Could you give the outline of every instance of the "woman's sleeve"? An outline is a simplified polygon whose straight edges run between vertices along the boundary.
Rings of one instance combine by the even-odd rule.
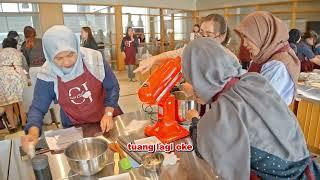
[[[290,105],[294,97],[295,93],[295,85],[287,69],[283,63],[279,61],[273,60],[272,60],[263,65],[261,69],[261,75],[265,77],[268,81],[278,93],[288,106],[289,105]]]
[[[138,38],[136,38],[134,39],[135,43],[136,53],[138,53],[138,50],[139,42]]]
[[[39,128],[41,132],[42,127],[44,115],[48,112],[49,107],[52,101],[55,99],[54,86],[53,82],[48,82],[38,79],[37,79],[34,90],[34,96],[28,113],[27,122],[25,129],[25,133],[27,134],[29,129],[30,128],[34,126]]]
[[[21,51],[22,52],[24,57],[25,57],[28,67],[30,67],[30,61],[29,56],[27,50],[24,46],[22,46]]]
[[[303,47],[302,52],[305,57],[309,60],[313,59],[315,56],[315,55],[311,49],[306,47]]]
[[[22,65],[23,69],[27,71],[28,72],[29,72],[29,68],[28,64],[24,55],[22,53],[21,57],[22,55]]]
[[[105,107],[118,107],[118,103],[119,95],[120,90],[118,81],[115,76],[109,65],[106,62],[105,65],[105,77],[103,81],[103,86],[106,92],[105,103]]]
[[[184,47],[176,50],[174,50],[165,52],[155,56],[156,59],[165,59],[176,58],[177,56],[181,56],[183,52],[184,48]]]
[[[197,128],[197,147],[202,157],[215,169],[216,175],[220,177],[219,179],[230,180],[249,180],[250,174],[250,144],[248,132],[244,123],[239,114],[239,109],[236,109],[233,102],[229,101],[228,98],[221,96],[216,103],[212,104],[212,109],[204,114],[204,115],[199,121]]]

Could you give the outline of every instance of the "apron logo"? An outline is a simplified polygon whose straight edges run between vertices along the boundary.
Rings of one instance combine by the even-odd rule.
[[[91,104],[93,101],[91,94],[91,90],[90,92],[87,87],[87,82],[84,83],[80,86],[82,87],[75,87],[70,89],[69,91],[69,95],[71,102],[77,105],[84,103],[87,100],[85,99],[89,99]]]

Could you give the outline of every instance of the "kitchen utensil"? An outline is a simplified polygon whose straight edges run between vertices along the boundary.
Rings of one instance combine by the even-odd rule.
[[[164,159],[164,155],[160,153],[148,153],[142,156],[142,166],[146,169],[151,171],[155,171],[160,172],[161,167]]]
[[[114,153],[114,174],[117,175],[119,174],[119,167],[118,162],[119,164],[120,157],[119,153],[115,152],[117,153]]]
[[[109,146],[112,151],[119,153],[120,157],[120,159],[121,159],[119,163],[121,168],[122,169],[127,170],[131,168],[132,168],[131,162],[129,160],[120,146],[117,142],[112,142],[114,143],[110,143]]]
[[[108,144],[106,141],[99,138],[86,138],[79,140],[69,145],[65,150],[65,154],[67,158],[69,166],[70,166],[71,170],[80,175],[84,175],[87,176],[95,174],[102,170],[106,165],[107,163],[107,152]]]
[[[49,164],[48,161],[48,156],[46,155],[36,155],[32,160],[32,166],[35,174],[36,180],[52,180],[52,177]]]
[[[160,175],[161,169],[162,164],[164,160],[164,155],[160,153],[148,153],[142,156],[142,165],[144,168],[145,177],[146,176],[152,178],[150,179],[158,180]]]

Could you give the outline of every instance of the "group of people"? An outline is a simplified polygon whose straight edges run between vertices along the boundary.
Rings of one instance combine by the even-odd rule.
[[[29,26],[25,26],[24,31],[25,40],[21,45],[20,42],[21,42],[19,34],[15,31],[9,31],[7,37],[3,40],[2,44],[2,48],[0,51],[0,89],[1,87],[0,96],[0,107],[4,108],[9,124],[9,131],[16,132],[18,123],[16,120],[17,118],[14,113],[14,107],[18,107],[20,116],[22,128],[26,123],[26,113],[23,107],[23,100],[22,95],[24,90],[28,85],[29,72],[30,68],[44,65],[45,59],[42,50],[42,44],[41,39],[36,38],[36,30]],[[13,105],[18,104],[18,106]]]
[[[301,62],[301,71],[304,72],[308,72],[313,70],[314,68],[319,69],[320,67],[320,38],[316,32],[311,30],[306,32],[303,35],[300,30],[296,29],[291,29],[289,32],[289,42],[291,47],[295,52]]]
[[[297,83],[300,70],[300,60],[289,44],[289,33],[286,24],[269,12],[257,11],[246,16],[234,30],[241,39],[241,44],[250,56],[250,65],[247,71],[243,69],[237,57],[224,46],[230,41],[230,31],[222,15],[215,14],[209,15],[203,19],[200,25],[200,38],[194,39],[184,48],[163,53],[141,62],[136,72],[146,72],[155,64],[161,63],[177,56],[182,56],[183,74],[187,82],[181,87],[188,95],[193,95],[198,102],[205,105],[210,105],[211,109],[201,113],[194,111],[189,111],[188,118],[192,120],[190,133],[197,155],[207,161],[216,171],[217,175],[224,179],[238,179],[242,180],[255,179],[320,179],[319,167],[309,152],[301,129],[295,116],[288,107],[295,97]]]
[[[217,175],[224,179],[232,180],[265,179],[320,179],[319,168],[308,150],[302,131],[294,114],[289,110],[288,105],[294,100],[300,67],[300,60],[289,44],[289,33],[284,22],[270,13],[262,11],[258,11],[247,15],[234,30],[241,39],[242,46],[249,52],[251,61],[248,71],[243,70],[238,58],[229,50],[225,47],[230,41],[230,30],[224,17],[218,14],[211,14],[204,18],[199,26],[199,31],[195,38],[186,47],[158,55],[142,61],[135,72],[146,72],[155,64],[162,63],[168,59],[182,56],[182,72],[186,81],[182,88],[186,93],[195,97],[198,102],[204,105],[210,105],[211,109],[201,112],[189,111],[189,117],[192,121],[190,131],[196,154],[205,160],[214,168]],[[32,103],[29,110],[25,130],[26,135],[22,137],[22,145],[25,150],[32,144],[36,144],[41,133],[44,116],[53,100],[61,106],[61,122],[64,128],[85,123],[99,123],[103,132],[110,131],[113,127],[113,117],[122,114],[121,109],[118,104],[119,94],[119,84],[108,64],[104,61],[100,52],[89,48],[82,47],[76,35],[68,28],[64,26],[58,25],[52,27],[45,32],[42,39],[42,51],[45,61],[37,75]],[[132,28],[127,28],[127,34],[122,43],[121,47],[128,65],[133,61],[132,57],[136,49],[137,42]],[[11,74],[22,74],[23,65],[22,60],[18,63],[7,56],[2,55],[5,48],[0,51],[0,73],[5,69],[10,69]],[[30,66],[34,62],[30,58],[29,62]],[[0,74],[0,84],[4,80]],[[23,59],[21,52],[18,58]],[[129,76],[134,80],[134,75]],[[11,50],[16,52],[15,47]],[[93,46],[87,42],[88,46]]]

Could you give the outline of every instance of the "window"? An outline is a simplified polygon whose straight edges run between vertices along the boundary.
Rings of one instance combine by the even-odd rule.
[[[80,33],[81,27],[85,26],[89,26],[92,30],[95,37],[96,39],[97,37],[98,31],[103,32],[104,36],[108,36],[106,35],[115,32],[114,13],[114,8],[109,6],[100,6],[80,5],[64,4],[63,7],[64,17],[64,21],[65,25],[71,29],[75,33],[80,36]],[[105,43],[110,43],[107,39],[112,37],[104,37],[102,41]],[[99,33],[99,37],[100,35],[102,33]]]
[[[64,16],[64,24],[68,27],[80,38],[81,27],[87,26],[91,28],[93,35],[95,39],[98,44],[99,50],[103,51],[103,54],[107,61],[114,59],[115,55],[115,23],[114,8],[110,6],[98,6],[86,5],[66,4],[62,5]]]
[[[40,26],[39,22],[38,5],[33,3],[0,3],[0,25],[1,23],[0,30],[0,42],[2,42],[4,38],[6,38],[8,31],[12,30],[17,31],[22,41],[24,40],[23,30],[25,26],[31,26],[35,28],[37,32],[38,35],[41,36]]]

